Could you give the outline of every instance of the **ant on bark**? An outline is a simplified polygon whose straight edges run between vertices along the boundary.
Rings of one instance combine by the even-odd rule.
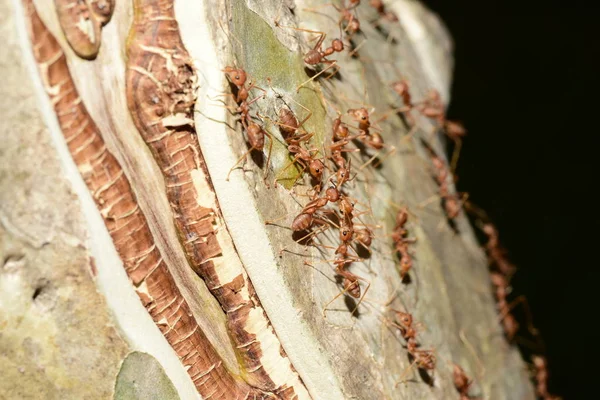
[[[320,187],[322,175],[325,168],[325,166],[322,159],[317,158],[312,154],[318,151],[317,149],[306,150],[298,144],[289,144],[287,147],[288,151],[294,156],[288,165],[281,170],[279,172],[275,178],[274,185],[277,186],[278,177],[291,166],[297,163],[302,167],[302,171],[308,169],[311,176],[318,182],[317,187]]]
[[[304,8],[305,11],[313,12],[317,12],[318,9],[328,6],[333,6],[340,15],[340,18],[338,22],[338,26],[340,27],[340,31],[346,32],[348,37],[351,37],[359,31],[360,31],[360,22],[357,17],[352,11],[356,9],[360,4],[360,0],[349,0],[347,7],[343,3],[341,7],[333,3],[326,3],[316,7],[317,8]],[[342,26],[345,22],[345,27]]]
[[[467,376],[465,372],[458,364],[452,363],[453,369],[453,378],[455,387],[460,395],[460,400],[476,400],[481,398],[479,397],[474,397],[469,395],[469,391],[473,383],[473,381]]]
[[[369,3],[371,7],[375,8],[380,17],[390,22],[398,22],[398,18],[396,14],[394,12],[386,10],[385,3],[381,0],[370,0]]]
[[[348,109],[347,112],[358,124],[358,135],[352,138],[361,142],[365,146],[377,150],[383,149],[386,145],[381,134],[372,128],[372,124],[370,118],[370,114],[373,110],[370,111],[364,107],[354,109]],[[358,170],[362,170],[377,159],[377,153],[366,162]],[[397,149],[392,145],[389,152],[385,155],[384,159],[393,154]],[[380,165],[383,160],[377,160],[376,166]]]
[[[412,257],[408,249],[408,245],[415,242],[416,238],[407,238],[408,232],[404,227],[408,220],[408,209],[405,207],[399,210],[396,216],[396,226],[392,234],[392,238],[396,251],[400,257],[400,275],[403,282],[407,274],[412,267]]]
[[[453,155],[451,159],[451,167],[452,171],[455,171],[458,161],[462,144],[462,139],[466,136],[467,132],[463,124],[457,121],[452,121],[447,119],[444,105],[441,100],[441,96],[437,90],[433,89],[429,91],[429,92],[425,100],[418,105],[417,108],[420,113],[426,117],[435,119],[444,132],[454,143],[454,148]]]
[[[443,159],[437,155],[433,149],[426,144],[425,147],[430,156],[433,168],[434,168],[434,178],[439,187],[437,196],[435,195],[425,201],[421,202],[420,207],[424,207],[425,205],[438,198],[442,200],[442,204],[447,218],[450,223],[452,228],[456,231],[455,220],[458,216],[463,206],[468,201],[468,194],[459,195],[450,191],[449,178],[451,174]]]
[[[548,390],[547,384],[549,375],[548,371],[547,362],[546,358],[538,355],[533,355],[532,359],[534,367],[534,380],[536,384],[536,395],[543,400],[561,400],[562,398],[558,396],[551,394]]]
[[[509,279],[514,275],[516,268],[506,257],[507,252],[505,248],[502,247],[499,241],[497,228],[491,223],[485,223],[481,228],[488,238],[488,242],[484,245],[490,264],[501,272],[505,276]]]
[[[241,123],[246,133],[248,143],[250,147],[236,162],[228,172],[226,179],[228,181],[231,173],[242,160],[250,153],[254,150],[261,152],[264,150],[265,140],[265,136],[269,136],[270,142],[266,165],[266,171],[264,179],[265,183],[268,175],[270,160],[273,143],[273,138],[261,127],[257,124],[253,122],[250,116],[250,105],[257,101],[265,96],[266,91],[252,83],[246,88],[247,74],[244,69],[227,66],[223,69],[228,79],[237,89],[237,93],[235,96],[235,100],[238,105],[235,110],[240,114]],[[263,90],[264,94],[249,101],[248,101],[250,90],[255,89]]]
[[[317,42],[314,47],[305,54],[303,59],[306,64],[312,67],[316,66],[319,64],[327,64],[328,66],[320,71],[304,82],[299,85],[296,89],[297,93],[304,86],[331,68],[338,65],[336,60],[330,60],[327,58],[337,52],[342,52],[345,46],[342,40],[338,38],[332,40],[331,45],[323,50],[323,44],[326,37],[326,33],[319,31],[280,25],[277,19],[275,21],[275,26],[291,29],[298,31],[318,34],[319,36]],[[339,67],[329,75],[332,76],[334,75],[339,71]]]
[[[413,324],[413,317],[411,313],[394,310],[398,322],[391,324],[399,329],[402,336],[405,340],[407,344],[406,347],[409,355],[412,360],[411,365],[400,375],[401,379],[415,364],[419,370],[429,371],[434,370],[436,365],[436,358],[433,350],[425,350],[419,349],[419,344],[416,339],[417,330]],[[396,382],[396,386],[404,380],[400,379]]]

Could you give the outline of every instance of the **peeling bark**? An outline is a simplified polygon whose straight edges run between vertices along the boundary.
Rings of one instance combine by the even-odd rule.
[[[91,59],[95,58],[99,50],[101,42],[101,34],[102,26],[106,24],[111,18],[114,7],[114,0],[55,0],[59,21],[67,40],[74,51],[81,57],[87,59]]]
[[[192,268],[206,283],[226,314],[228,330],[241,364],[243,378],[254,387],[277,394],[284,398],[309,398],[308,393],[285,355],[272,327],[238,258],[220,212],[218,204],[196,135],[193,112],[196,99],[196,78],[191,59],[181,41],[178,24],[174,17],[173,0],[136,0],[134,4],[134,21],[128,41],[127,94],[128,105],[135,124],[143,138],[150,148],[164,176],[167,194],[180,240]],[[229,256],[225,258],[220,243],[224,243]]]
[[[167,340],[177,353],[202,396],[217,398],[228,398],[232,395],[243,398],[258,394],[246,385],[231,376],[205,336],[194,320],[187,304],[181,295],[156,246],[144,216],[139,208],[129,183],[116,159],[107,150],[98,128],[88,113],[79,96],[69,73],[65,56],[60,46],[38,16],[31,0],[25,0],[31,38],[34,44],[34,56],[37,60],[44,85],[54,107],[60,126],[73,158],[93,197],[105,221],[107,228],[124,263],[127,272],[142,302]]]

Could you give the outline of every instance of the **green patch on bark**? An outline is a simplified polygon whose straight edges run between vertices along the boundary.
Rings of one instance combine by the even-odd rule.
[[[165,373],[163,368],[155,358],[148,354],[140,352],[132,352],[124,360],[116,380],[115,389],[114,400],[130,400],[135,399],[144,400],[149,399],[176,400],[180,399],[174,386]]]
[[[302,53],[290,51],[278,40],[271,27],[258,15],[246,7],[244,2],[236,1],[233,5],[231,29],[237,40],[234,50],[239,65],[243,67],[257,85],[265,89],[269,88],[269,78],[274,91],[281,95],[282,100],[290,107],[300,121],[309,115],[308,108],[313,114],[303,125],[303,129],[314,134],[306,149],[314,149],[315,157],[323,157],[322,144],[327,133],[326,114],[317,85],[311,82],[297,91],[298,86],[308,79]],[[264,128],[275,138],[272,150],[272,163],[279,182],[289,189],[300,178],[300,169],[288,166],[293,157],[289,153],[276,124],[272,122],[277,120],[277,111],[274,107],[267,109],[266,116],[273,121],[264,120]],[[274,29],[287,29],[293,32],[290,28],[279,27]],[[267,138],[266,151],[269,145]]]

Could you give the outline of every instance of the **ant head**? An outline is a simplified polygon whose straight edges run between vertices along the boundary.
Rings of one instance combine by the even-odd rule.
[[[339,39],[334,39],[332,42],[332,48],[333,48],[335,52],[341,52],[344,50],[344,46],[343,42]]]
[[[403,255],[401,260],[400,263],[400,269],[406,273],[412,268],[412,260],[408,254],[408,253],[404,255]]]
[[[230,81],[235,85],[239,87],[244,86],[245,83],[247,78],[246,72],[242,69],[230,67],[231,66],[226,66],[224,70],[223,70],[226,74]]]
[[[325,167],[321,160],[312,160],[309,165],[310,174],[314,177],[318,179],[322,176],[323,171]]]
[[[406,92],[409,90],[408,83],[404,80],[400,80],[402,81],[397,81],[392,84],[393,89],[397,94],[401,96]]]
[[[445,122],[445,129],[448,135],[450,136],[459,137],[463,137],[465,136],[467,132],[463,124],[459,122],[455,121],[449,121],[449,120]]]
[[[546,362],[544,358],[540,356],[536,355],[533,355],[532,357],[532,361],[534,365],[538,370],[547,368],[546,367]]]
[[[396,216],[396,225],[401,227],[405,225],[408,219],[408,211],[406,207],[403,207],[403,208],[399,210]]]
[[[487,235],[490,236],[496,235],[496,230],[493,224],[489,223],[485,223],[482,227],[483,232]]]
[[[461,209],[461,205],[459,201],[454,197],[447,197],[445,203],[445,207],[447,214],[448,219],[453,219],[457,217]]]
[[[490,275],[492,283],[494,286],[501,287],[507,286],[507,282],[505,278],[501,273],[495,272],[491,272]]]
[[[339,236],[341,241],[345,243],[351,240],[353,236],[353,231],[351,227],[349,226],[342,225],[339,232]]]
[[[412,325],[413,319],[412,315],[408,313],[400,311],[396,311],[396,313],[398,320],[401,325],[405,327],[409,327]]]
[[[430,89],[427,94],[427,98],[428,96],[432,101],[437,102],[441,101],[441,96],[438,90],[434,89]]]
[[[364,108],[354,109],[349,109],[348,111],[354,119],[362,123],[365,123],[369,121],[369,113],[367,109],[363,107]]]

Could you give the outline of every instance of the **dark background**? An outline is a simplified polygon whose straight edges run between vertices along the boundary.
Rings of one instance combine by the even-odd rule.
[[[509,257],[519,269],[513,280],[514,295],[526,294],[533,312],[534,323],[542,331],[550,368],[550,390],[566,399],[599,398],[597,384],[600,379],[597,367],[600,343],[598,301],[600,293],[600,263],[595,255],[600,244],[597,187],[600,182],[597,161],[600,110],[598,106],[600,65],[596,62],[600,52],[600,7],[593,2],[572,1],[426,0],[428,7],[438,13],[450,31],[455,43],[455,70],[449,118],[463,121],[468,130],[458,168],[458,190],[469,192],[473,201],[484,208],[498,227],[501,241],[509,251]]]

